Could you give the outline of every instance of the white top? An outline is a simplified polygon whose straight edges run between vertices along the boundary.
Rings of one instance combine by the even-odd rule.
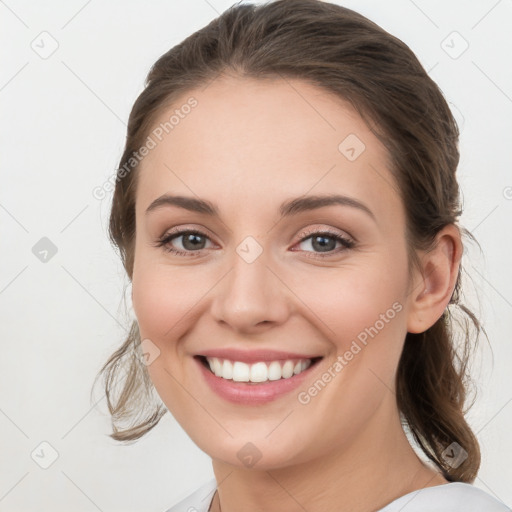
[[[470,484],[458,482],[452,482],[414,491],[396,499],[377,512],[503,512],[512,512],[511,509],[484,491]],[[215,478],[203,485],[192,494],[164,512],[208,512],[215,491],[217,486]]]

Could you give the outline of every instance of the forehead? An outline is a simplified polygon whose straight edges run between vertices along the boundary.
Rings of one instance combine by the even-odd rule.
[[[234,212],[278,205],[286,198],[308,194],[342,193],[372,204],[376,214],[394,216],[400,204],[393,178],[388,168],[389,156],[385,148],[349,103],[322,88],[301,80],[280,78],[261,80],[233,77],[219,77],[206,87],[190,90],[159,114],[151,133],[156,145],[141,162],[137,194],[137,216],[141,214],[156,197],[165,193],[197,195]],[[194,108],[184,107],[191,98],[196,102]]]

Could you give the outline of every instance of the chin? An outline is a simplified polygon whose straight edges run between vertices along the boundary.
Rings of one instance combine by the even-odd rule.
[[[310,458],[304,450],[305,446],[298,446],[288,436],[286,440],[276,438],[271,435],[267,438],[256,436],[251,439],[251,435],[245,435],[238,437],[227,437],[212,444],[212,438],[194,441],[199,447],[203,451],[213,459],[240,469],[255,470],[273,470],[305,462]]]

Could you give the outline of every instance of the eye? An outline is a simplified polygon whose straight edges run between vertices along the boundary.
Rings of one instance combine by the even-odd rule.
[[[193,253],[198,253],[205,248],[205,242],[210,240],[208,236],[200,231],[196,230],[178,230],[171,233],[168,233],[158,240],[156,244],[157,247],[162,247],[165,251],[182,256],[197,256]],[[182,239],[181,244],[181,248],[177,248],[172,245],[172,241],[176,239]]]
[[[181,256],[193,257],[199,255],[205,247],[206,242],[211,242],[210,238],[204,233],[198,230],[183,229],[174,231],[166,234],[156,242],[155,247],[161,247],[167,252]],[[301,249],[307,252],[313,252],[314,257],[328,257],[354,247],[356,243],[352,240],[335,232],[326,230],[322,231],[314,231],[302,233],[303,237],[297,245],[309,243],[313,250]],[[174,239],[178,240],[181,239],[181,248],[173,245]],[[337,244],[340,244],[339,250],[335,251]]]
[[[298,245],[303,244],[308,245],[318,252],[316,252],[314,257],[328,257],[354,247],[355,243],[354,241],[337,233],[326,230],[327,231],[315,231],[307,233],[302,233],[308,235],[301,239]],[[337,242],[341,245],[341,250],[335,251]]]

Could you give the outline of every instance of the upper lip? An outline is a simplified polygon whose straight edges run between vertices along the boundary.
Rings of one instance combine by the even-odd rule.
[[[249,363],[273,361],[278,360],[309,359],[314,359],[322,356],[295,353],[283,351],[279,351],[267,349],[250,350],[234,349],[225,348],[223,349],[211,349],[202,351],[201,354],[196,354],[198,355],[211,358],[215,357],[221,359],[227,359],[233,361],[237,361]]]

